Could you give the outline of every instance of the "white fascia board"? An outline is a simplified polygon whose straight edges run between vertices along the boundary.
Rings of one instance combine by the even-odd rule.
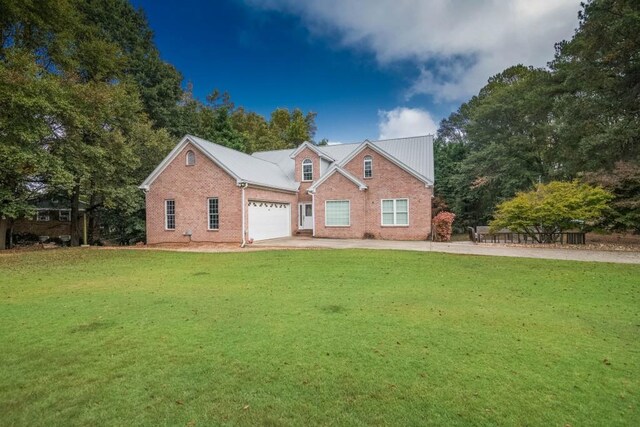
[[[423,182],[427,186],[432,186],[433,182],[419,173],[414,170],[407,165],[390,154],[372,143],[368,141],[364,141],[362,144],[340,162],[339,166],[343,167],[365,148],[368,147],[410,174],[419,180]]]
[[[243,180],[238,184],[240,185],[241,183],[245,183],[249,186],[262,189],[273,190],[290,193],[296,193],[299,191],[299,187],[294,188],[296,189],[276,186],[264,184],[257,183],[245,180]]]
[[[361,191],[367,189],[368,187],[348,172],[336,165],[332,165],[330,169],[316,182],[306,191],[310,193],[315,193],[316,189],[321,185],[331,176],[335,173],[339,173],[351,181],[358,186]]]
[[[150,186],[155,180],[177,156],[188,143],[190,143],[198,149],[203,154],[232,177],[238,182],[242,181],[239,177],[212,155],[191,137],[190,139],[190,135],[186,135],[163,160],[145,180],[138,188],[144,190],[148,190]]]
[[[308,148],[312,151],[316,153],[319,157],[323,158],[332,162],[335,162],[335,159],[326,154],[319,149],[313,144],[306,141],[300,145],[290,156],[290,158],[295,158],[304,148]]]

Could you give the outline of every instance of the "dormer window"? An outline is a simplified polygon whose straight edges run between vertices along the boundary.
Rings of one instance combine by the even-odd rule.
[[[302,180],[305,181],[312,181],[313,179],[313,163],[311,159],[304,159],[302,163]]]
[[[193,151],[189,150],[186,154],[186,164],[187,166],[191,166],[195,165],[196,160],[195,158],[195,154]]]
[[[364,178],[372,178],[372,157],[370,156],[365,156],[364,159]]]

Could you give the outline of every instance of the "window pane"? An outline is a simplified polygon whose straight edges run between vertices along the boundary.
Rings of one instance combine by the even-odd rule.
[[[311,181],[313,178],[313,165],[311,160],[307,159],[306,158],[303,162],[302,166],[303,170],[303,180],[307,181]]]
[[[397,200],[396,201],[396,211],[399,212],[405,212],[405,214],[408,210],[408,201],[405,199],[399,199]]]
[[[350,220],[349,215],[349,211],[350,205],[349,201],[327,201],[326,204],[325,221],[327,226],[348,226]]]
[[[396,225],[408,225],[408,213],[404,212],[405,213],[397,212],[396,217]]]
[[[385,225],[394,225],[394,216],[392,212],[390,213],[383,213],[382,216],[382,224]]]
[[[175,201],[173,200],[167,200],[165,201],[166,223],[166,228],[170,230],[176,229],[175,228]]]
[[[369,157],[365,157],[364,162],[364,176],[365,178],[369,178],[372,177],[372,159]]]
[[[393,213],[393,207],[394,205],[393,200],[383,200],[382,203],[382,209],[383,213]]]
[[[305,216],[310,217],[313,215],[312,212],[312,205],[310,204],[306,204],[305,207]]]
[[[217,197],[208,199],[209,203],[209,229],[219,229],[219,206]]]

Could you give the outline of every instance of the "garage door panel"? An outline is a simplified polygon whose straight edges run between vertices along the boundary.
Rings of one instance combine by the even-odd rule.
[[[256,240],[262,240],[283,237],[287,237],[291,235],[291,208],[290,204],[286,203],[262,201],[249,201],[248,206],[248,230],[249,238]]]

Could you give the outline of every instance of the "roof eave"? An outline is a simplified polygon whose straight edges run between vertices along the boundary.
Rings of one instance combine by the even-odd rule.
[[[365,141],[340,162],[338,166],[342,167],[352,160],[355,156],[365,148],[368,147],[375,151],[413,176],[417,179],[423,182],[427,186],[433,186],[433,181],[419,173],[386,151],[367,140]]]
[[[335,162],[335,159],[323,152],[314,145],[307,141],[304,141],[290,156],[291,159],[295,158],[304,148],[308,148],[315,153],[320,157],[326,160],[333,162]]]
[[[245,183],[250,186],[264,189],[268,189],[280,191],[285,192],[296,193],[299,191],[299,187],[294,188],[290,187],[285,187],[277,186],[269,184],[264,184],[255,182],[241,179],[237,181],[238,185]]]
[[[356,185],[357,185],[360,191],[363,191],[368,189],[367,185],[363,183],[344,169],[336,165],[334,165],[315,183],[306,191],[312,195],[317,189],[320,186],[332,175],[337,172],[339,173]]]
[[[144,190],[148,190],[150,186],[155,180],[174,159],[187,143],[191,143],[193,145],[210,160],[237,181],[241,178],[233,172],[225,165],[206,150],[202,145],[197,142],[196,138],[193,137],[187,133],[174,148],[153,171],[138,188]]]

